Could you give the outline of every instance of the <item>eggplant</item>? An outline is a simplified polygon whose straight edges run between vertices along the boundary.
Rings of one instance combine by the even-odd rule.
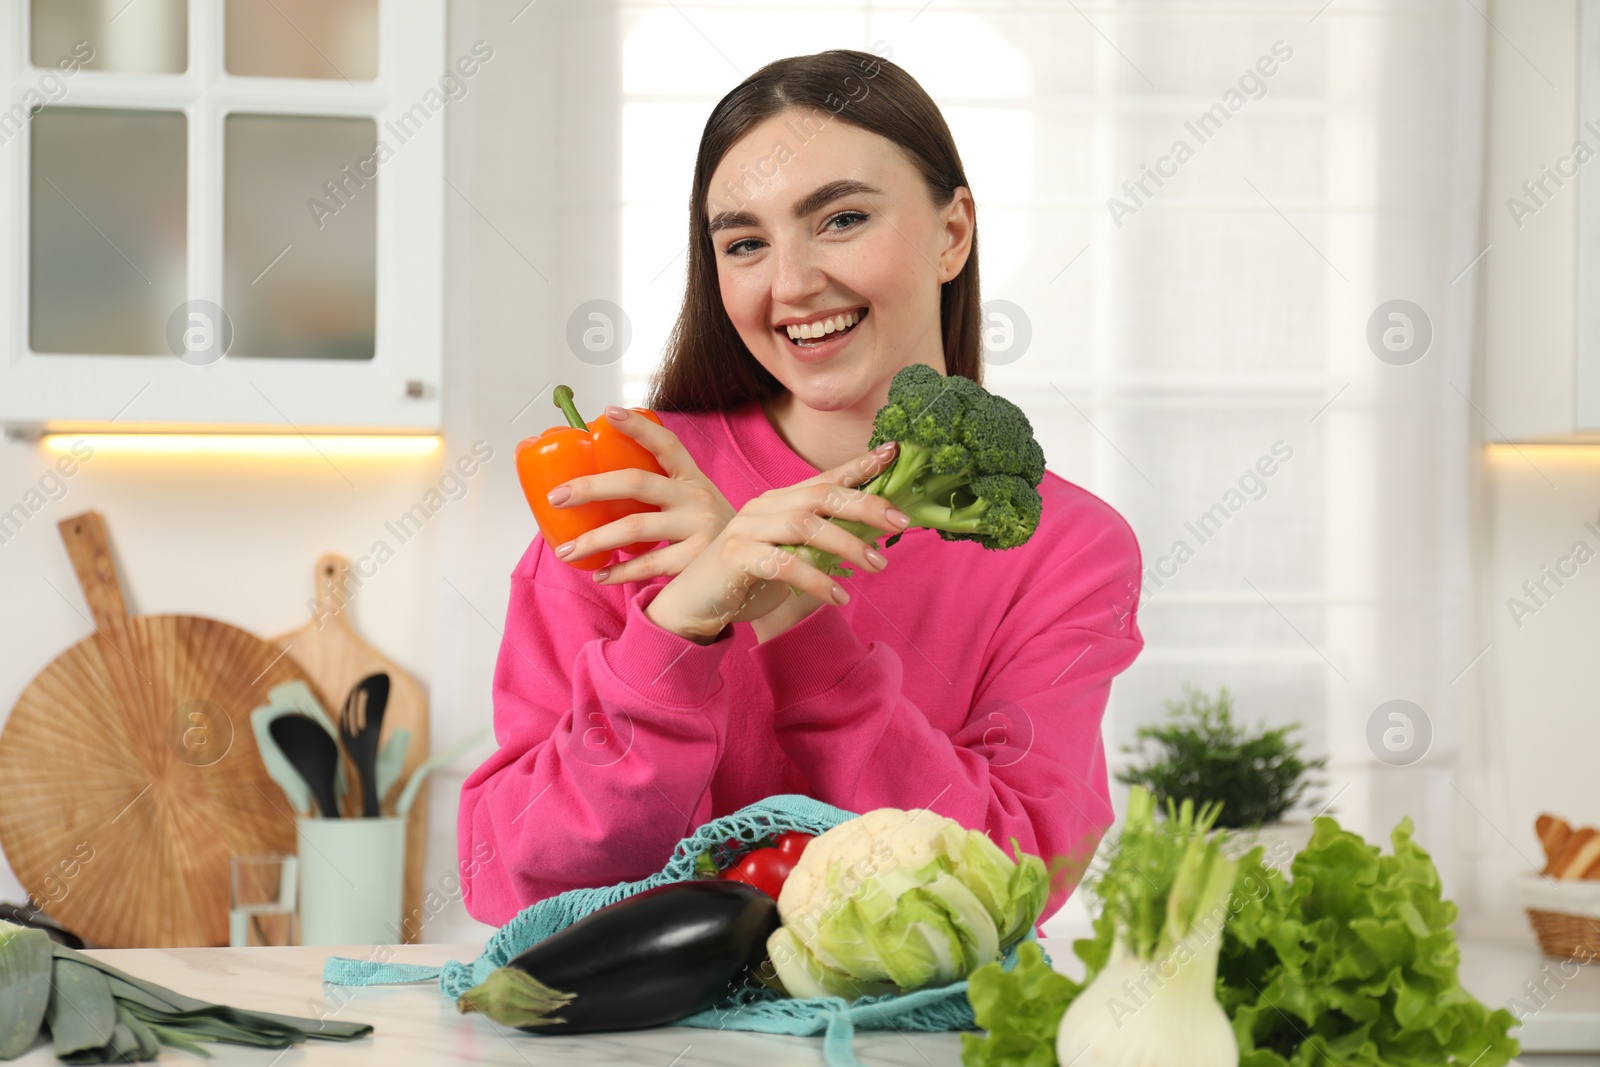
[[[480,1012],[503,1024],[530,1032],[576,1034],[662,1027],[711,1007],[727,997],[748,970],[765,959],[767,938],[780,924],[775,901],[763,891],[736,881],[694,880],[655,887],[598,909],[526,950],[457,999],[459,1012]]]

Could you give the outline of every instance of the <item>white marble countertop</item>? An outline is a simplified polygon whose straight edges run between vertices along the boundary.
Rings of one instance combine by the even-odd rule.
[[[298,1064],[380,1064],[384,1067],[441,1067],[448,1064],[491,1064],[521,1067],[546,1064],[689,1067],[823,1067],[822,1039],[678,1027],[562,1038],[529,1034],[501,1026],[481,1015],[460,1015],[432,981],[392,986],[345,987],[322,984],[321,973],[327,956],[368,959],[372,946],[343,947],[233,948],[96,950],[89,953],[135,976],[192,996],[251,1010],[315,1017],[326,1003],[333,1018],[372,1024],[373,1036],[354,1042],[310,1041],[285,1051],[209,1043],[215,1064],[293,1067]],[[859,1060],[874,1067],[953,1067],[961,1062],[958,1034],[857,1032],[855,1047]],[[397,946],[391,962],[437,965],[447,960],[471,961],[482,951],[482,944]],[[34,1065],[55,1064],[47,1039],[40,1041],[16,1063]],[[188,1054],[163,1045],[159,1063],[204,1063]]]
[[[478,1063],[526,1067],[545,1063],[677,1067],[822,1067],[821,1039],[678,1027],[564,1038],[527,1034],[503,1027],[482,1016],[458,1014],[433,981],[393,986],[348,987],[322,984],[321,972],[328,955],[366,959],[371,946],[332,947],[97,950],[91,953],[136,976],[192,996],[254,1010],[313,1017],[325,1009],[338,1019],[370,1023],[375,1029],[371,1038],[345,1043],[312,1041],[286,1051],[211,1044],[215,1063],[287,1067],[306,1062],[380,1064],[386,1067]],[[1542,959],[1527,938],[1499,940],[1463,940],[1462,984],[1491,1007],[1507,1007],[1511,996],[1539,1010],[1526,1014],[1524,1039],[1532,1051],[1600,1047],[1600,965],[1573,976],[1556,961]],[[874,1067],[958,1067],[961,1041],[956,1033],[857,1032],[855,1046],[859,1060]],[[392,961],[430,965],[475,959],[481,943],[398,946]],[[1580,1055],[1527,1054],[1518,1061],[1533,1067],[1600,1067],[1600,1053]],[[1065,939],[1051,938],[1045,945],[1060,969],[1072,975],[1078,963]],[[43,1039],[17,1062],[38,1065],[56,1062]],[[163,1046],[161,1062],[201,1062],[180,1051]],[[1540,1008],[1523,987],[1529,980],[1544,989]]]
[[[1523,1025],[1514,1033],[1524,1048],[1523,1061],[1543,1067],[1562,1065],[1600,1065],[1600,964],[1582,966],[1545,957],[1538,950],[1531,933],[1500,936],[1461,938],[1461,984],[1488,1007],[1508,1009]],[[1574,1054],[1557,1058],[1556,1053]]]

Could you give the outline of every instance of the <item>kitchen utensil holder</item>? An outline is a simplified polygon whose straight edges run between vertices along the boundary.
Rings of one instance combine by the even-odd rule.
[[[372,818],[328,818],[304,817],[296,819],[299,848],[301,945],[311,946],[400,944],[406,834],[404,817],[389,816]]]

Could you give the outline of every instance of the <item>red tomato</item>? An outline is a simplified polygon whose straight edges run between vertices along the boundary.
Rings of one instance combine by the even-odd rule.
[[[813,838],[812,835],[799,832],[787,832],[777,837],[775,846],[780,852],[794,861],[798,861],[804,850]]]
[[[755,849],[746,855],[737,865],[722,872],[722,879],[740,881],[759,889],[776,900],[786,879],[798,861],[805,848],[812,839],[812,835],[796,832],[787,832],[777,838],[773,847]]]

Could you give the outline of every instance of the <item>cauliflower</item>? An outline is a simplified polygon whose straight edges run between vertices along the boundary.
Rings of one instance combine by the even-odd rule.
[[[835,996],[848,999],[954,982],[999,956],[1027,934],[1041,912],[1048,894],[1048,874],[1040,858],[1022,853],[1013,838],[1016,863],[982,833],[925,809],[881,808],[836,825],[813,840],[785,881],[777,902],[782,925],[768,940],[769,956],[786,991],[793,997]]]

